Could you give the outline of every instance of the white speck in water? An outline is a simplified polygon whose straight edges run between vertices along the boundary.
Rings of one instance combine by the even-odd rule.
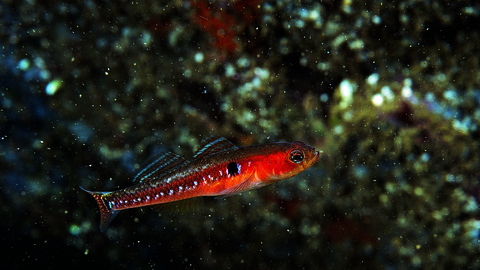
[[[18,68],[23,71],[27,70],[30,66],[30,61],[27,59],[22,59],[18,64]]]
[[[376,106],[378,107],[382,105],[384,101],[384,99],[382,95],[380,94],[375,94],[372,98],[372,103]]]
[[[455,176],[452,174],[448,174],[446,177],[446,181],[451,183],[455,182]]]
[[[62,81],[58,79],[56,79],[47,84],[45,91],[47,95],[53,95],[58,91],[62,84]]]
[[[204,57],[203,53],[199,52],[197,52],[194,57],[195,61],[198,63],[199,63],[203,62],[204,58]]]
[[[383,96],[388,100],[386,101],[391,101],[393,100],[395,96],[390,87],[388,86],[384,86],[383,88],[382,86],[381,92]]]
[[[404,86],[402,89],[402,95],[404,98],[408,98],[412,96],[413,92],[411,87],[409,86]]]
[[[420,156],[420,160],[423,162],[428,162],[430,158],[429,154],[428,153],[424,153]]]
[[[410,78],[406,78],[404,81],[404,86],[407,87],[411,87],[413,83],[413,80]]]
[[[374,73],[370,75],[367,79],[367,83],[373,86],[376,85],[379,79],[379,75],[378,73]]]
[[[447,100],[453,100],[457,99],[457,95],[456,91],[452,90],[448,90],[443,93],[443,97]]]
[[[340,125],[338,125],[333,128],[333,132],[336,134],[341,134],[343,131],[343,127]]]
[[[326,103],[324,102],[328,102],[329,98],[328,99],[328,94],[324,93],[320,95],[320,101]]]
[[[381,21],[382,21],[380,16],[376,15],[375,14],[372,18],[372,22],[377,25],[381,23]]]

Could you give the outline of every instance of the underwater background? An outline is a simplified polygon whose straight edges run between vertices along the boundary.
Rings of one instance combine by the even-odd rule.
[[[0,2],[0,182],[2,270],[30,267],[83,269],[87,267],[121,269],[480,269],[480,169],[480,69],[480,4],[476,1],[332,1],[270,1],[248,0],[226,1],[99,1],[4,0]],[[190,159],[202,140],[211,135],[222,136],[241,146],[268,142],[300,140],[324,152],[315,166],[295,177],[264,188],[221,199],[206,198],[201,215],[185,214],[172,215],[145,208],[122,211],[104,233],[100,233],[98,206],[79,186],[100,192],[127,187],[149,156],[162,151],[171,151]]]

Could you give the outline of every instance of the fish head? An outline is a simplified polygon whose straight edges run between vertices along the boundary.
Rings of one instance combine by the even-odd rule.
[[[277,152],[276,150],[266,156],[262,165],[257,167],[257,179],[261,180],[265,185],[294,176],[307,169],[317,162],[321,153],[314,148],[300,141],[296,141],[292,143],[279,143]]]

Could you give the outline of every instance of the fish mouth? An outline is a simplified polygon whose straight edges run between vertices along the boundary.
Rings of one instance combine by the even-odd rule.
[[[320,154],[320,152],[324,153],[322,152],[324,151],[315,151],[313,154],[310,164],[309,164],[310,166],[314,164],[318,161]]]

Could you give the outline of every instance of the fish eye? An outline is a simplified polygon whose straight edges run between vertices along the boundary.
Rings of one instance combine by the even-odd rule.
[[[304,155],[302,151],[297,149],[290,151],[290,155],[289,159],[294,163],[301,163],[304,159]]]

